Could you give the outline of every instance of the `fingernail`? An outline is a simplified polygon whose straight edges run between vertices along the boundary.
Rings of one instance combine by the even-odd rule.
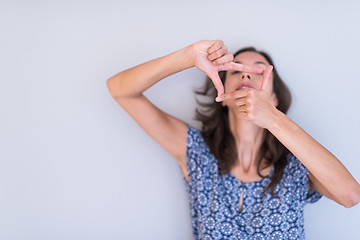
[[[273,67],[272,65],[268,65],[266,69],[266,70],[271,71],[272,71]]]
[[[224,98],[222,97],[218,97],[214,100],[217,102],[220,102],[224,100]]]

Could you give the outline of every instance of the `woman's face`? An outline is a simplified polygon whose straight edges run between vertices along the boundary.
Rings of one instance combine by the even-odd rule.
[[[259,74],[243,72],[235,71],[227,71],[226,75],[226,79],[224,87],[225,89],[225,93],[229,93],[239,89],[248,87],[249,88],[254,88],[260,90],[261,85],[263,80],[263,75]],[[270,64],[265,58],[265,57],[258,53],[248,51],[250,52],[244,52],[239,54],[234,58],[234,62],[239,63],[246,65],[255,67],[264,68]],[[273,92],[273,74],[271,74],[270,79],[269,89],[263,89],[270,94]]]

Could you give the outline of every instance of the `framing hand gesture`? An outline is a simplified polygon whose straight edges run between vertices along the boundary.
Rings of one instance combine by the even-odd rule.
[[[237,117],[247,120],[251,121],[260,127],[267,128],[269,122],[271,121],[274,111],[276,111],[277,100],[275,94],[272,94],[272,88],[271,73],[273,66],[269,65],[263,72],[263,79],[261,84],[260,89],[250,88],[244,88],[222,95],[224,103],[225,105],[227,100],[234,100],[234,106]],[[238,65],[237,63],[233,63],[234,65]]]
[[[231,70],[242,71],[252,73],[263,73],[264,69],[253,67],[247,66],[240,64],[232,62],[234,58],[232,54],[228,52],[227,48],[221,40],[212,41],[210,40],[205,40],[194,43],[192,46],[193,48],[193,57],[195,62],[195,66],[206,74],[212,81],[218,93],[218,98],[217,96],[216,101],[221,101],[224,93],[224,87],[218,74],[219,71],[224,71]]]

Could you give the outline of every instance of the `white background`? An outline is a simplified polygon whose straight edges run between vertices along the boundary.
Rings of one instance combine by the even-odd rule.
[[[37,240],[48,239],[191,239],[192,234],[188,201],[181,172],[175,160],[140,129],[137,125],[111,97],[106,86],[106,79],[122,70],[182,48],[200,39],[222,39],[233,53],[240,48],[251,45],[270,53],[281,76],[292,90],[294,100],[289,116],[338,157],[358,181],[360,180],[359,137],[360,48],[359,15],[360,4],[355,2],[303,1],[143,1],[0,1],[0,240],[31,239]],[[347,209],[323,197],[318,203],[305,206],[306,239],[360,239],[356,233],[360,226],[360,205]],[[196,105],[193,90],[202,85],[205,76],[198,70],[193,68],[169,77],[146,92],[147,96],[162,109],[197,127],[199,123],[193,120]]]

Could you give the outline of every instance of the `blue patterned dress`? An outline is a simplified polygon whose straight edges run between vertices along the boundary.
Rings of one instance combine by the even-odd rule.
[[[275,189],[275,198],[269,193],[261,194],[270,181],[268,177],[256,182],[242,183],[230,173],[221,177],[218,171],[218,162],[212,154],[203,139],[200,131],[188,125],[187,146],[187,166],[189,183],[185,181],[186,188],[189,193],[193,232],[195,239],[229,239],[233,240],[242,239],[305,239],[303,210],[306,203],[313,203],[319,200],[322,195],[314,190],[308,191],[308,176],[309,172],[299,160],[291,154],[288,158],[288,162],[281,179]],[[238,213],[242,185],[244,185],[243,211]],[[269,175],[273,175],[273,168]]]

